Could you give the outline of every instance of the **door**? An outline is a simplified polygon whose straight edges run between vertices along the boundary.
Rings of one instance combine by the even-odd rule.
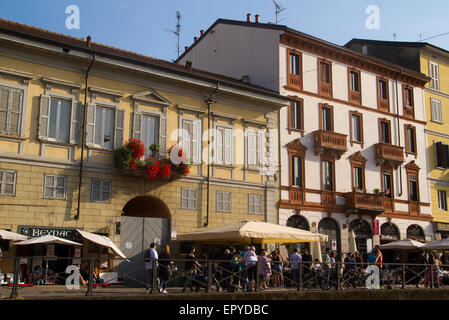
[[[169,219],[157,218],[149,218],[122,216],[121,219],[120,244],[120,248],[130,262],[124,261],[119,264],[119,273],[123,277],[124,285],[130,287],[141,287],[145,286],[145,264],[143,260],[145,251],[148,250],[152,242],[156,239],[160,241],[160,245],[157,251],[159,251],[160,247],[168,243],[169,239]]]

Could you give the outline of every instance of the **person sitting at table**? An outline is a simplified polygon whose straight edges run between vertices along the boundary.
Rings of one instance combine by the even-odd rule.
[[[34,285],[39,285],[43,284],[42,277],[42,273],[39,266],[35,266],[31,276],[32,280],[31,283]]]

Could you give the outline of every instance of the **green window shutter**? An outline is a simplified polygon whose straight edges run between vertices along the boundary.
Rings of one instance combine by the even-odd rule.
[[[89,103],[87,106],[86,128],[86,145],[89,146],[93,146],[94,142],[95,126],[95,111],[96,107],[95,104]]]
[[[46,95],[41,95],[40,102],[39,124],[39,128],[38,135],[39,139],[47,139],[48,137],[49,116],[50,110],[50,104],[51,100],[50,96]]]
[[[116,111],[115,124],[115,131],[114,146],[115,148],[119,148],[121,147],[123,143],[124,123],[124,110],[117,109]]]

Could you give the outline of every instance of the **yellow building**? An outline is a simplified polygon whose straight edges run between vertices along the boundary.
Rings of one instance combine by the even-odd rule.
[[[435,238],[449,237],[449,214],[447,201],[449,193],[449,121],[449,113],[447,109],[449,105],[449,51],[427,43],[417,42],[394,42],[353,39],[346,45],[352,48],[377,57],[391,61],[403,66],[414,69],[428,76],[430,80],[425,87],[426,129],[427,141],[428,181],[430,185],[432,212],[434,223]]]
[[[182,66],[96,43],[51,32],[0,19],[0,228],[32,236],[51,234],[70,239],[76,238],[75,228],[108,236],[130,257],[140,255],[154,240],[175,244],[177,234],[208,226],[213,226],[249,219],[277,222],[277,203],[279,195],[278,170],[278,110],[289,102],[274,92],[233,79],[192,69],[191,65]],[[117,169],[114,164],[114,151],[133,138],[144,142],[146,157],[150,155],[149,146],[153,144],[160,146],[159,156],[164,157],[169,146],[181,144],[190,161],[190,174],[166,179],[146,179],[141,170]],[[3,249],[14,255],[12,247],[3,243]],[[86,247],[83,256],[96,251]],[[213,150],[208,156],[207,147],[209,140]],[[21,255],[34,255],[38,253],[26,251]],[[211,163],[208,177],[208,158]],[[208,128],[213,129],[209,139]],[[60,255],[72,253],[59,251]]]

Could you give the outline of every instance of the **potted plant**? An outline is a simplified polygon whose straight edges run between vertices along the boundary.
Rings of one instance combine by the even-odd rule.
[[[373,191],[374,194],[378,194],[380,191],[381,190],[377,188],[376,187]]]
[[[159,154],[160,150],[160,146],[157,144],[152,144],[149,148],[149,149],[151,153],[151,157],[157,157]]]

